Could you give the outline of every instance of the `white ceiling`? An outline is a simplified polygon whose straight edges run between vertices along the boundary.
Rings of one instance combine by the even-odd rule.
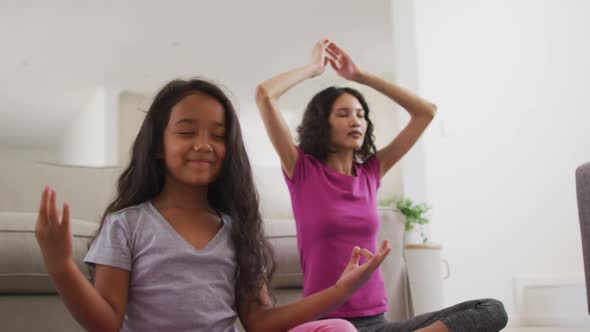
[[[0,1],[0,146],[40,147],[55,145],[60,134],[75,114],[81,110],[94,88],[103,86],[108,89],[152,93],[169,80],[176,77],[205,76],[221,82],[241,99],[250,98],[257,83],[279,72],[304,64],[315,41],[325,35],[344,47],[364,69],[387,75],[393,73],[390,0],[359,1],[355,0],[241,1],[73,1]]]

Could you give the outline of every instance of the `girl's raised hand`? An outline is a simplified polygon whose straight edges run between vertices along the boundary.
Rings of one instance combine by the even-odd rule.
[[[391,249],[388,245],[387,241],[383,241],[379,251],[376,255],[366,249],[362,249],[358,247],[354,247],[352,253],[351,258],[349,262],[338,281],[336,282],[336,286],[345,290],[348,294],[352,294],[368,280],[372,274],[382,263],[391,250]],[[363,264],[359,265],[359,261],[361,254],[365,259]]]
[[[331,43],[327,38],[323,38],[318,41],[314,46],[312,50],[311,59],[311,65],[314,67],[313,76],[318,76],[322,74],[325,70],[326,66],[329,61],[329,56],[327,52],[328,45]]]
[[[325,51],[329,54],[328,60],[332,66],[335,71],[342,77],[348,80],[356,80],[360,75],[361,71],[352,60],[350,56],[333,43],[331,41]]]
[[[59,211],[56,206],[56,192],[47,186],[43,191],[35,231],[36,238],[43,255],[47,270],[52,271],[58,270],[63,266],[73,259],[73,242],[70,230],[70,214],[68,205],[64,202],[61,221]]]

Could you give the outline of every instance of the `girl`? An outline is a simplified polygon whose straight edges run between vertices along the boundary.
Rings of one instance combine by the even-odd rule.
[[[279,307],[271,307],[271,293],[267,288],[274,266],[271,249],[264,237],[257,195],[236,114],[230,101],[217,86],[202,80],[176,80],[166,85],[155,97],[133,145],[131,161],[118,180],[118,195],[105,211],[98,234],[85,257],[85,262],[95,267],[95,281],[93,286],[75,266],[72,256],[72,237],[69,230],[70,214],[68,205],[64,204],[60,221],[55,192],[49,188],[44,189],[35,232],[49,274],[67,307],[78,322],[89,331],[235,331],[234,324],[238,315],[247,331],[354,331],[354,327],[345,320],[334,320],[305,323],[313,320],[342,303],[365,282],[390,251],[385,242],[377,255],[355,246],[350,261],[332,287],[298,302]],[[358,265],[360,256],[366,261]]]
[[[329,40],[323,39],[318,42],[313,49],[311,62],[305,66],[288,71],[260,84],[257,89],[257,103],[268,134],[281,160],[282,168],[291,196],[297,227],[298,242],[304,278],[304,296],[311,296],[320,293],[338,279],[338,271],[348,264],[340,257],[356,243],[371,250],[375,249],[379,224],[376,197],[381,177],[403,157],[419,138],[432,120],[437,109],[433,104],[375,76],[360,70],[346,53]],[[344,304],[323,317],[344,318],[350,321],[361,331],[497,331],[505,326],[507,319],[502,303],[494,300],[482,300],[466,302],[440,311],[419,316],[404,322],[388,322],[382,314],[388,310],[383,279],[380,272],[372,275],[368,282]],[[411,119],[407,125],[392,142],[379,151],[375,148],[372,123],[369,118],[369,108],[362,94],[351,88],[330,87],[316,94],[309,103],[298,130],[300,145],[296,147],[278,107],[278,98],[295,85],[306,79],[321,75],[329,63],[342,78],[370,86],[399,104],[410,113]]]

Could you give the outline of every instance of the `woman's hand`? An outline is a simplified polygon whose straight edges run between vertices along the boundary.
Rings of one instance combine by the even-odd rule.
[[[57,271],[68,264],[73,258],[73,242],[70,230],[70,216],[69,207],[65,202],[63,206],[63,213],[60,223],[59,212],[56,206],[56,192],[47,186],[43,192],[37,222],[35,228],[35,232],[36,238],[43,255],[46,267],[48,272]]]
[[[332,66],[335,71],[342,77],[348,80],[356,81],[361,75],[361,71],[352,60],[350,56],[333,43],[331,41],[325,51],[329,54],[328,60]]]
[[[338,281],[336,282],[336,286],[345,290],[348,294],[352,294],[368,280],[372,274],[382,263],[391,250],[388,246],[387,241],[383,241],[379,252],[375,255],[366,249],[362,249],[358,247],[354,247],[352,253],[351,258],[349,262]],[[365,259],[363,264],[359,265],[359,261],[361,254]]]
[[[326,66],[329,61],[329,54],[327,53],[327,49],[331,42],[328,38],[323,38],[318,41],[314,46],[312,50],[311,60],[310,64],[313,69],[312,73],[312,77],[318,76],[322,74],[325,70]]]

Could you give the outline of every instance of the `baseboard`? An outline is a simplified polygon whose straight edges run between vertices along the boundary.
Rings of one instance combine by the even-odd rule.
[[[583,276],[520,276],[513,279],[515,307],[515,312],[511,319],[513,326],[549,326],[572,327],[590,327],[590,317],[588,310],[585,287],[585,282]]]

